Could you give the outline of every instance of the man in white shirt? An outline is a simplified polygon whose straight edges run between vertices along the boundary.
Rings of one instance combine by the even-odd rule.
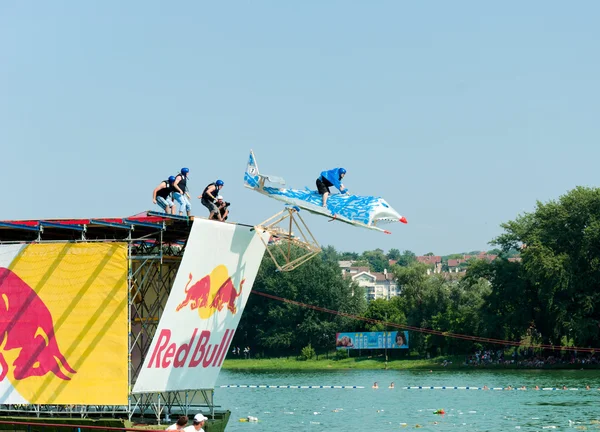
[[[174,430],[178,431],[182,431],[188,428],[185,428],[188,422],[188,417],[186,416],[180,416],[177,422],[166,429],[167,431]]]
[[[204,432],[203,425],[204,427],[205,421],[209,419],[203,415],[199,413],[200,414],[196,414],[193,420],[193,425],[189,426],[184,429],[184,432]]]

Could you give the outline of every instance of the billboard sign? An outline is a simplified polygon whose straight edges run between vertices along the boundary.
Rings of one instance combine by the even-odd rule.
[[[213,389],[223,362],[249,296],[265,251],[265,246],[260,236],[268,237],[269,233],[261,233],[244,226],[196,218],[193,223],[184,254],[156,332],[133,389],[134,393]]]
[[[56,243],[5,245],[0,246],[0,404],[123,405],[128,403],[128,329],[127,244],[120,243]]]
[[[343,333],[336,333],[336,349],[408,349],[408,331],[388,331],[386,332],[365,332]]]

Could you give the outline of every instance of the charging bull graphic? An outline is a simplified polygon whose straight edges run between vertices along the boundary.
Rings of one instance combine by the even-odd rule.
[[[204,318],[210,317],[215,311],[221,311],[225,307],[233,314],[237,313],[236,300],[241,294],[245,278],[240,283],[239,290],[236,290],[232,280],[224,266],[220,265],[215,268],[211,274],[205,276],[190,286],[193,279],[192,273],[189,274],[189,279],[184,291],[186,295],[185,299],[177,306],[176,311],[179,311],[189,305],[191,310],[198,309],[201,317]]]
[[[55,335],[54,325],[51,313],[44,302],[30,286],[9,269],[0,267],[0,365],[2,369],[0,373],[0,381],[4,380],[8,374],[9,368],[3,353],[10,350],[21,349],[13,364],[14,370],[14,378],[20,380],[35,376],[43,376],[50,372],[60,379],[67,380],[71,379],[66,373],[77,373],[70,365],[60,350]]]

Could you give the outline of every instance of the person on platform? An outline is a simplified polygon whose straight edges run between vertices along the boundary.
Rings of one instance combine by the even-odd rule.
[[[167,431],[174,430],[178,430],[183,431],[188,422],[188,417],[184,415],[179,417],[178,421],[174,424],[170,426],[166,429]]]
[[[204,432],[203,428],[206,420],[208,420],[209,419],[202,414],[201,413],[197,414],[196,414],[193,420],[193,425],[189,426],[184,429],[185,432]]]
[[[163,180],[153,191],[153,203],[158,204],[165,213],[170,214],[175,214],[175,209],[173,200],[171,199],[171,195],[174,190],[173,184],[175,181],[175,176],[170,176],[167,180]]]
[[[183,215],[183,209],[185,208],[187,216],[190,217],[191,215],[191,204],[189,200],[190,198],[187,185],[189,169],[184,167],[176,177],[175,181],[173,184],[174,189],[173,193],[173,197],[175,201],[179,204],[179,215]]]
[[[225,202],[222,196],[223,195],[217,195],[217,200],[215,204],[217,207],[222,221],[223,221],[227,220],[229,211],[228,208],[231,204],[229,202]],[[215,214],[211,216],[211,219],[216,220],[218,220],[218,218],[216,214]]]
[[[316,181],[317,190],[320,195],[322,195],[322,206],[327,208],[327,200],[330,193],[330,187],[334,186],[343,194],[348,192],[348,189],[344,187],[341,181],[344,177],[346,173],[346,169],[342,168],[337,168],[327,171],[323,171],[319,177]]]
[[[201,203],[209,210],[209,219],[213,219],[221,221],[223,220],[219,211],[215,203],[219,192],[223,187],[225,183],[221,180],[217,180],[213,183],[207,185],[202,194],[197,198],[201,199]]]

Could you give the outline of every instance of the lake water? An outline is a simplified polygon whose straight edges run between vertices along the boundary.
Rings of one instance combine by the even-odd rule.
[[[443,431],[454,430],[477,431],[600,430],[600,371],[587,370],[557,371],[520,370],[514,371],[482,370],[464,371],[376,371],[354,370],[343,371],[243,372],[222,370],[215,391],[215,403],[233,412],[226,432],[249,431],[392,431],[413,429]],[[363,386],[363,389],[300,389],[220,388],[221,385],[286,385]],[[527,386],[527,390],[411,390],[401,388],[409,386],[484,387]],[[532,390],[537,385],[541,388],[566,386],[572,390]],[[238,420],[249,416],[258,417],[259,423],[246,423]],[[433,413],[442,408],[446,414],[440,416]],[[379,390],[370,388],[376,380],[379,384]],[[392,380],[395,384],[395,389],[387,389]],[[593,390],[584,390],[587,384]]]

